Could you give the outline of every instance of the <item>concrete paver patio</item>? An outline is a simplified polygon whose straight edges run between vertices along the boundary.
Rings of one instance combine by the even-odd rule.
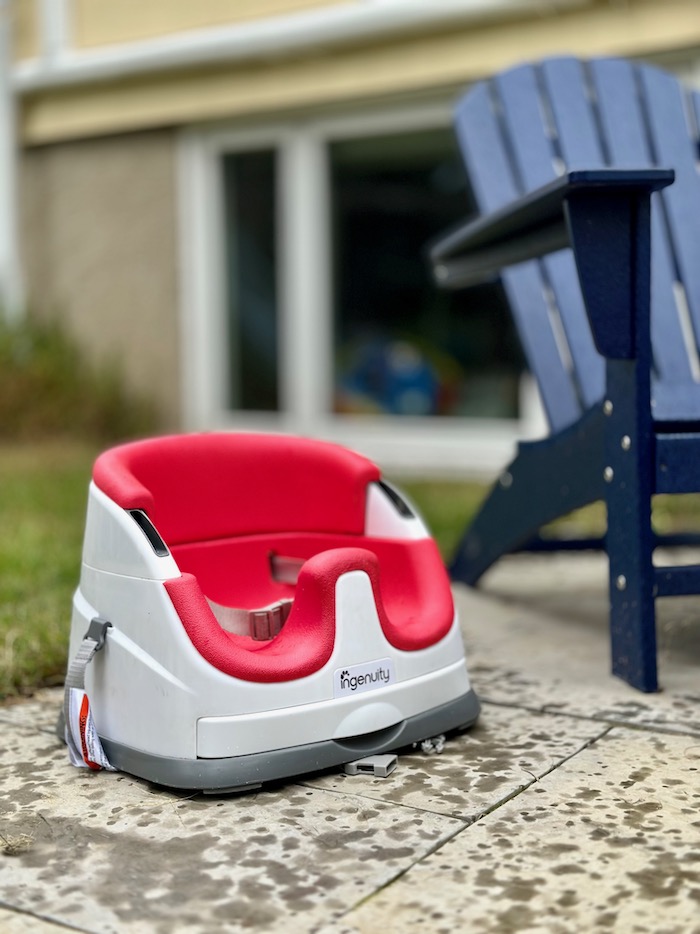
[[[510,557],[493,570],[479,591],[456,588],[473,680],[483,704],[482,718],[474,729],[449,741],[442,755],[404,754],[388,779],[327,773],[232,798],[170,793],[124,774],[90,773],[73,769],[52,733],[62,694],[46,690],[27,702],[0,708],[0,932],[145,932],[274,931],[343,934],[376,931],[609,931],[699,934],[700,925],[700,601],[681,598],[659,602],[662,693],[643,696],[609,675],[604,560],[603,556]]]

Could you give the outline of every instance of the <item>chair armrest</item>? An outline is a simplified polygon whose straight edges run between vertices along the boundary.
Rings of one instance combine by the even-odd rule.
[[[643,197],[672,183],[675,176],[671,169],[601,169],[572,171],[500,210],[462,225],[442,237],[428,249],[436,282],[443,288],[458,288],[483,282],[491,278],[506,266],[532,259],[571,245],[572,241],[567,205],[572,196],[597,192],[612,195],[624,194]]]

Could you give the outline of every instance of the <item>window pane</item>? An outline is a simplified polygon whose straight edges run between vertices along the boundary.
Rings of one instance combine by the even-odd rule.
[[[440,291],[434,286],[425,256],[426,242],[473,211],[460,159],[451,130],[433,130],[337,142],[331,146],[334,256],[335,409],[340,412],[454,416],[515,417],[518,413],[518,383],[522,366],[519,347],[500,286],[491,285],[460,292]]]
[[[276,237],[275,152],[271,150],[226,154],[223,158],[226,228],[226,247],[228,350],[229,363],[228,404],[231,409],[261,411],[278,410],[278,328],[276,270]]]

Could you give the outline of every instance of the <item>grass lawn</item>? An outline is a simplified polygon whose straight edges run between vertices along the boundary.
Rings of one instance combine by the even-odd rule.
[[[72,442],[0,444],[0,522],[4,534],[0,540],[0,699],[30,692],[41,685],[61,683],[65,670],[72,596],[78,580],[88,481],[97,446]],[[485,492],[483,484],[433,481],[402,481],[397,481],[424,515],[446,559],[450,555],[469,516],[473,514]],[[655,508],[655,521],[661,532],[700,527],[700,496],[660,498]],[[573,534],[601,533],[605,514],[598,503],[560,524]]]
[[[62,681],[65,670],[72,595],[78,579],[88,480],[95,451],[86,445],[54,442],[42,444],[0,445],[0,518],[3,534],[0,538],[0,697],[27,692],[38,686]]]

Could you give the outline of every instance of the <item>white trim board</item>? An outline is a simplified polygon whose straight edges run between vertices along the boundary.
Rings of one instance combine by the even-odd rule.
[[[375,0],[362,3],[345,3],[222,26],[185,31],[150,39],[77,50],[68,45],[70,23],[65,0],[41,0],[40,10],[48,23],[43,27],[44,39],[41,58],[18,63],[14,70],[14,87],[20,94],[53,87],[113,80],[140,74],[220,63],[236,63],[330,48],[365,40],[373,40],[419,32],[451,24],[493,21],[523,14],[541,15],[543,5],[537,0]],[[549,0],[547,7],[550,12],[590,5],[593,0]]]

